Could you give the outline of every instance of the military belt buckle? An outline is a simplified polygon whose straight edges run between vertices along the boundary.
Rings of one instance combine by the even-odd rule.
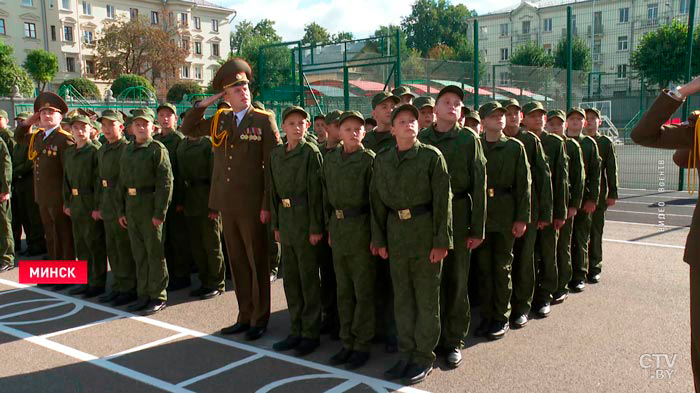
[[[288,208],[292,207],[291,206],[291,200],[286,198],[281,200],[283,207]]]
[[[492,198],[495,196],[495,192],[494,188],[489,188],[488,191],[488,195],[491,199]]]
[[[137,195],[137,191],[136,188],[128,188],[128,195],[132,196],[136,196]]]
[[[79,194],[79,192],[77,188],[72,188],[71,191],[72,191],[72,195],[74,196],[78,196]]]
[[[343,210],[335,210],[335,214],[337,219],[341,220],[345,218]]]
[[[104,179],[101,182],[103,188],[107,188],[108,186],[108,181]]]
[[[398,213],[399,219],[403,220],[407,220],[411,219],[411,213],[410,209],[400,209],[402,210],[398,210]]]

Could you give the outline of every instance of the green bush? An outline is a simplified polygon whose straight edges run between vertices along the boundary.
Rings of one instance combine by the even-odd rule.
[[[176,83],[168,90],[166,98],[168,102],[177,103],[182,101],[185,95],[190,94],[200,94],[203,90],[201,86],[197,83],[193,81],[184,81]]]
[[[99,90],[96,84],[90,80],[86,78],[76,78],[72,79],[68,79],[63,82],[59,88],[59,90],[64,86],[70,85],[81,94],[84,98],[89,99],[100,99],[101,95]]]
[[[112,84],[111,89],[115,98],[119,96],[122,92],[131,87],[141,86],[154,93],[155,93],[155,90],[151,83],[145,78],[141,76],[133,74],[121,74],[118,78],[114,80]]]

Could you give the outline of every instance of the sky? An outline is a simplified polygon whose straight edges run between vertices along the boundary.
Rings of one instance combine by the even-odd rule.
[[[412,0],[256,0],[208,0],[212,2],[236,10],[237,14],[233,21],[231,31],[241,20],[248,20],[254,23],[262,19],[267,18],[275,21],[275,28],[285,41],[299,40],[303,37],[305,25],[315,21],[332,33],[336,33],[340,31],[348,31],[353,33],[355,38],[365,38],[371,36],[379,25],[399,24],[402,18],[410,13]],[[465,4],[469,10],[473,9],[482,14],[501,9],[520,2],[511,0],[501,1],[467,0],[453,0],[452,4]]]

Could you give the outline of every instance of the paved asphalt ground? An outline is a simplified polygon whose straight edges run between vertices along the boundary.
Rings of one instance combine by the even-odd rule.
[[[385,354],[381,345],[374,346],[369,364],[354,373],[328,366],[327,360],[341,345],[323,336],[320,350],[303,359],[270,350],[273,343],[287,335],[288,317],[281,279],[272,284],[273,313],[266,337],[252,343],[216,333],[221,327],[233,324],[236,306],[233,290],[208,301],[192,301],[185,290],[171,293],[167,309],[151,317],[140,317],[115,308],[58,293],[18,284],[18,269],[0,274],[0,393],[31,392],[147,392],[155,391],[200,392],[365,392],[380,391],[489,392],[511,391],[536,392],[686,392],[693,390],[689,352],[688,267],[681,259],[695,200],[686,193],[622,189],[619,202],[608,212],[605,234],[603,275],[600,284],[588,285],[584,293],[571,295],[565,303],[554,306],[550,318],[532,321],[523,329],[510,331],[502,341],[490,342],[469,336],[461,368],[448,371],[441,359],[427,381],[410,389],[382,379],[382,372],[396,361],[396,355]],[[473,330],[478,323],[478,309],[474,310]]]

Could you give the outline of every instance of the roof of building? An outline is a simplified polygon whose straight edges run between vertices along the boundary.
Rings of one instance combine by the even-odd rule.
[[[519,8],[524,5],[528,5],[534,8],[542,8],[558,6],[576,3],[588,2],[592,0],[531,0],[529,1],[521,0],[521,2],[517,4],[501,9],[480,15],[476,16],[486,16],[507,13],[511,12]]]
[[[188,0],[197,5],[202,6],[224,10],[226,10],[230,12],[234,12],[235,11],[231,8],[225,7],[223,5],[217,4],[214,3],[206,0]]]

